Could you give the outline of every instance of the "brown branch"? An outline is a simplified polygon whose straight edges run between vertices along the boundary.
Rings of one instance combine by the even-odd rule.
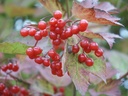
[[[126,73],[117,80],[120,80],[127,76],[128,74],[128,72]]]

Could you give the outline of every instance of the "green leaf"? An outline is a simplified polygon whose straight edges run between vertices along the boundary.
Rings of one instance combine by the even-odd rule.
[[[22,43],[18,42],[10,43],[12,42],[2,42],[4,43],[0,43],[0,52],[10,54],[25,54],[26,50],[29,46],[26,45]]]
[[[121,53],[117,51],[107,51],[105,54],[105,55],[108,60],[112,65],[113,67],[119,71],[120,71],[121,74],[125,74],[128,70],[128,55]]]
[[[102,58],[100,58],[96,57],[93,53],[90,53],[88,56],[92,58],[93,58],[94,62],[94,65],[92,67],[88,67],[84,64],[79,63],[78,60],[78,56],[77,54],[75,55],[71,53],[72,54],[70,54],[66,52],[65,54],[66,54],[65,58],[66,60],[65,65],[67,69],[67,70],[69,73],[73,82],[74,82],[76,89],[82,94],[80,95],[85,95],[86,92],[90,83],[90,78],[91,80],[90,74],[92,74],[100,78],[104,81],[105,81],[105,71],[106,67],[104,62]],[[95,82],[94,80],[92,83]]]
[[[46,93],[52,95],[54,94],[53,86],[48,82],[46,80],[42,79],[37,79],[34,83],[33,82],[31,86],[32,88],[33,89],[38,92],[42,93]]]

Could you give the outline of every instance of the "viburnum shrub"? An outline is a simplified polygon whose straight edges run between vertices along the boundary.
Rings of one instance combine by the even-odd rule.
[[[31,36],[37,41],[35,45],[34,46],[27,49],[26,52],[30,59],[34,59],[34,61],[38,64],[40,64],[46,67],[48,67],[50,66],[52,74],[61,77],[63,76],[62,65],[62,61],[61,63],[62,55],[61,57],[59,53],[57,53],[54,47],[57,46],[61,45],[63,42],[63,46],[65,46],[65,44],[68,40],[68,39],[74,35],[75,35],[81,38],[80,39],[77,43],[77,44],[72,45],[71,51],[73,54],[77,54],[81,48],[83,51],[78,56],[78,62],[81,62],[79,63],[84,64],[89,67],[93,66],[94,62],[92,58],[87,56],[87,54],[94,50],[94,54],[98,57],[104,56],[103,55],[103,51],[96,42],[92,41],[91,41],[88,39],[83,38],[79,36],[81,32],[85,32],[88,27],[88,21],[84,19],[76,21],[71,21],[76,23],[68,24],[68,21],[63,19],[62,16],[62,12],[58,10],[57,10],[53,13],[53,17],[51,17],[49,21],[45,22],[47,21],[42,20],[38,22],[38,26],[37,27],[29,25],[30,26],[24,26],[26,27],[22,28],[20,32],[21,36],[25,37],[27,36]],[[43,53],[43,49],[39,48],[41,47],[36,46],[38,41],[39,41],[43,38],[46,38],[44,37],[49,37],[50,40],[53,47],[53,48],[49,50],[46,54],[42,55]]]

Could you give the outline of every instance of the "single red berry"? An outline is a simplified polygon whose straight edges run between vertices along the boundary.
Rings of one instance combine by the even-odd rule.
[[[89,53],[91,52],[91,50],[89,46],[85,48],[84,47],[84,52]]]
[[[99,49],[95,50],[95,54],[98,58],[99,57],[103,56],[103,50],[101,48],[97,48]]]
[[[57,93],[57,87],[55,86],[53,86],[54,93]]]
[[[49,21],[49,23],[51,26],[55,26],[57,23],[57,18],[56,20],[53,16]]]
[[[80,42],[80,46],[83,48],[87,48],[89,46],[89,42],[87,40],[83,40]]]
[[[55,68],[58,70],[60,70],[62,67],[62,62],[58,62],[55,64]]]
[[[35,58],[35,62],[38,64],[44,63],[43,62],[43,60],[41,56],[37,56],[39,57]]]
[[[5,72],[8,70],[8,66],[7,65],[3,65],[1,68],[2,71]]]
[[[45,21],[40,21],[38,24],[38,28],[42,30],[44,30],[45,29],[47,24],[46,23]]]
[[[59,90],[59,92],[64,93],[65,92],[65,88],[64,87],[60,87]]]
[[[20,90],[21,94],[25,95],[23,96],[28,96],[29,94],[29,93],[25,88],[21,88]]]
[[[33,49],[35,55],[40,55],[42,53],[42,49],[39,47],[35,46]]]
[[[20,88],[18,86],[14,85],[13,87],[12,85],[11,91],[12,93],[17,94],[20,90]]]
[[[72,52],[74,53],[78,53],[80,48],[79,48],[78,44],[74,45],[72,47]]]
[[[62,28],[66,25],[66,23],[63,19],[59,19],[57,22],[57,27]]]
[[[93,66],[94,62],[92,58],[86,58],[85,63],[86,65],[90,67],[91,66]]]
[[[84,19],[82,19],[79,23],[78,28],[79,26],[79,30],[83,32],[84,31],[87,29],[88,25],[88,21]]]
[[[60,36],[61,39],[63,40],[67,39],[65,31],[64,30]]]
[[[93,50],[98,50],[98,44],[95,42],[91,42],[90,45],[90,49]]]
[[[17,70],[18,72],[19,68],[18,64],[13,64],[12,71],[16,72]]]
[[[57,39],[57,34],[53,32],[49,32],[51,33],[49,35],[50,39],[54,40]]]
[[[35,28],[31,28],[29,31],[29,35],[32,36],[34,36],[36,33],[36,29]]]
[[[42,37],[46,37],[48,34],[48,32],[45,28],[44,30],[40,30],[40,34]]]
[[[50,26],[50,31],[54,32],[56,28],[56,26]]]
[[[28,36],[29,32],[27,28],[24,28],[20,30],[20,35],[24,37]]]
[[[72,34],[78,34],[79,32],[79,27],[77,25],[73,25],[71,28]]]
[[[51,65],[50,63],[50,68],[56,70],[56,64],[57,62],[56,61],[52,61]]]
[[[55,46],[57,46],[61,44],[61,40],[62,39],[58,38],[57,39],[52,41],[52,44]]]
[[[43,92],[43,96],[52,96],[52,95],[44,93]]]
[[[67,38],[72,36],[73,35],[71,29],[72,28],[67,28],[65,32],[65,37],[67,37]]]
[[[56,54],[55,50],[52,49],[48,51],[48,54],[52,59]]]
[[[58,10],[56,10],[53,15],[54,17],[54,18],[58,19],[62,18],[62,12]]]
[[[51,73],[54,75],[56,75],[56,69],[51,69]]]
[[[58,34],[62,34],[63,31],[64,30],[58,27],[55,28],[55,33]]]
[[[60,60],[60,56],[61,55],[57,54],[51,59],[54,61],[59,61]]]
[[[62,77],[63,75],[63,73],[61,69],[59,70],[57,70],[56,73],[57,76]]]
[[[45,58],[43,61],[43,65],[47,67],[51,64],[49,59]]]
[[[2,83],[0,83],[0,92],[4,90],[5,89],[5,85]]]
[[[33,48],[29,47],[31,48],[29,48],[26,50],[26,54],[31,57],[35,55],[34,52]]]
[[[81,63],[85,62],[86,58],[87,58],[85,54],[81,53],[83,54],[79,54],[78,57],[78,61]]]
[[[34,36],[35,40],[37,40],[37,41],[42,39],[42,36],[40,32],[41,31],[37,31],[35,35]]]
[[[6,88],[5,88],[2,93],[3,93],[3,96],[9,96],[10,94],[9,90]]]
[[[13,64],[12,63],[8,63],[8,65],[7,65],[9,70],[12,70]]]

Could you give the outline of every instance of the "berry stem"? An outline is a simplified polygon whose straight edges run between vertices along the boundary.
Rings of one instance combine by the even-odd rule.
[[[39,40],[37,40],[34,46],[35,47],[37,45],[38,41]]]
[[[127,75],[128,77],[128,72],[126,73],[117,80],[121,80],[121,79],[126,77]]]

